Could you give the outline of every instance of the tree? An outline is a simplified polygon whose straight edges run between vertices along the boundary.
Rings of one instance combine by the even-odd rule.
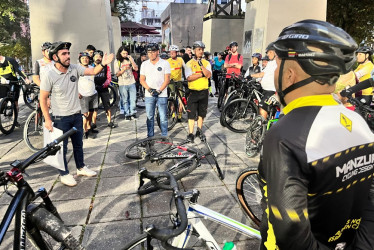
[[[121,21],[127,21],[133,19],[135,16],[135,7],[136,7],[139,0],[115,0],[114,3],[114,8],[118,14],[118,17],[119,15]]]
[[[370,44],[374,44],[374,32],[373,34],[374,26],[374,5],[373,0],[327,0],[327,21],[343,29],[348,33],[355,39],[358,44],[365,40],[365,43]]]

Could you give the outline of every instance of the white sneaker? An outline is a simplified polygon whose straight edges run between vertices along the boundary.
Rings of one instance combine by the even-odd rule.
[[[91,170],[86,166],[82,167],[84,168],[78,169],[77,170],[77,175],[79,175],[91,177],[95,176],[98,174],[95,171]]]
[[[60,179],[61,183],[67,186],[68,186],[72,187],[77,185],[77,183],[74,178],[71,174],[66,174],[68,175],[60,176]]]

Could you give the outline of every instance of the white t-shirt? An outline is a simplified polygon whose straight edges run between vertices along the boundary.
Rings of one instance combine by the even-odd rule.
[[[160,58],[159,59],[158,61],[154,66],[149,59],[143,62],[141,66],[140,75],[144,75],[146,79],[146,83],[147,83],[149,87],[154,89],[159,90],[163,83],[165,79],[165,75],[167,74],[171,74],[171,70],[169,62]],[[160,97],[167,97],[167,88],[165,88],[159,96]],[[147,91],[145,91],[145,96],[147,97],[151,97],[151,94]]]
[[[79,78],[78,85],[78,92],[83,96],[88,97],[93,95],[97,92],[95,86],[94,80],[94,76],[82,76]],[[88,66],[89,68],[93,68],[92,66]]]
[[[276,91],[274,84],[274,73],[277,67],[276,61],[275,59],[273,60],[268,62],[268,63],[264,70],[263,69],[264,75],[261,81],[261,85],[264,90],[271,91]]]

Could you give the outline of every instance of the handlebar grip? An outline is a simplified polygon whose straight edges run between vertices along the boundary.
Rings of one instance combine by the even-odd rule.
[[[168,185],[157,183],[157,187],[161,188],[162,189],[170,190],[179,191],[177,183],[174,176],[169,172],[149,172],[148,170],[144,169],[143,169],[140,171],[141,177],[149,178],[152,182],[152,180],[156,180],[161,177],[166,177],[169,181],[170,184]]]
[[[59,137],[55,139],[52,143],[53,145],[51,146],[54,146],[58,144],[62,141],[69,137],[78,131],[77,130],[74,126],[73,128],[72,128],[68,131]]]

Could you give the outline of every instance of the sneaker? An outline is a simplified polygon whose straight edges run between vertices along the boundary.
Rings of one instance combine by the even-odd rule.
[[[107,126],[111,128],[115,128],[117,126],[112,122],[110,122],[110,124],[109,122]]]
[[[205,141],[206,137],[205,136],[200,128],[197,128],[196,135],[195,136],[200,138],[201,141]]]
[[[125,121],[131,121],[131,116],[126,116],[125,119]]]
[[[208,94],[211,96],[209,97],[214,97],[213,93]]]
[[[77,185],[77,183],[73,176],[71,174],[67,174],[67,175],[60,176],[60,180],[63,185],[64,183],[64,185],[72,187]]]
[[[136,113],[131,116],[135,121],[137,118],[137,114]]]
[[[97,127],[95,123],[92,123],[91,126],[91,130],[97,128]]]
[[[89,131],[85,131],[87,132],[84,132],[84,138],[87,139],[88,139],[89,133]]]
[[[192,143],[194,142],[194,136],[191,132],[187,137],[187,140]]]
[[[97,173],[95,171],[91,170],[86,166],[82,167],[84,168],[78,169],[77,170],[77,175],[92,177],[97,175]]]
[[[219,96],[219,93],[217,92],[216,91],[214,95],[217,97]]]

